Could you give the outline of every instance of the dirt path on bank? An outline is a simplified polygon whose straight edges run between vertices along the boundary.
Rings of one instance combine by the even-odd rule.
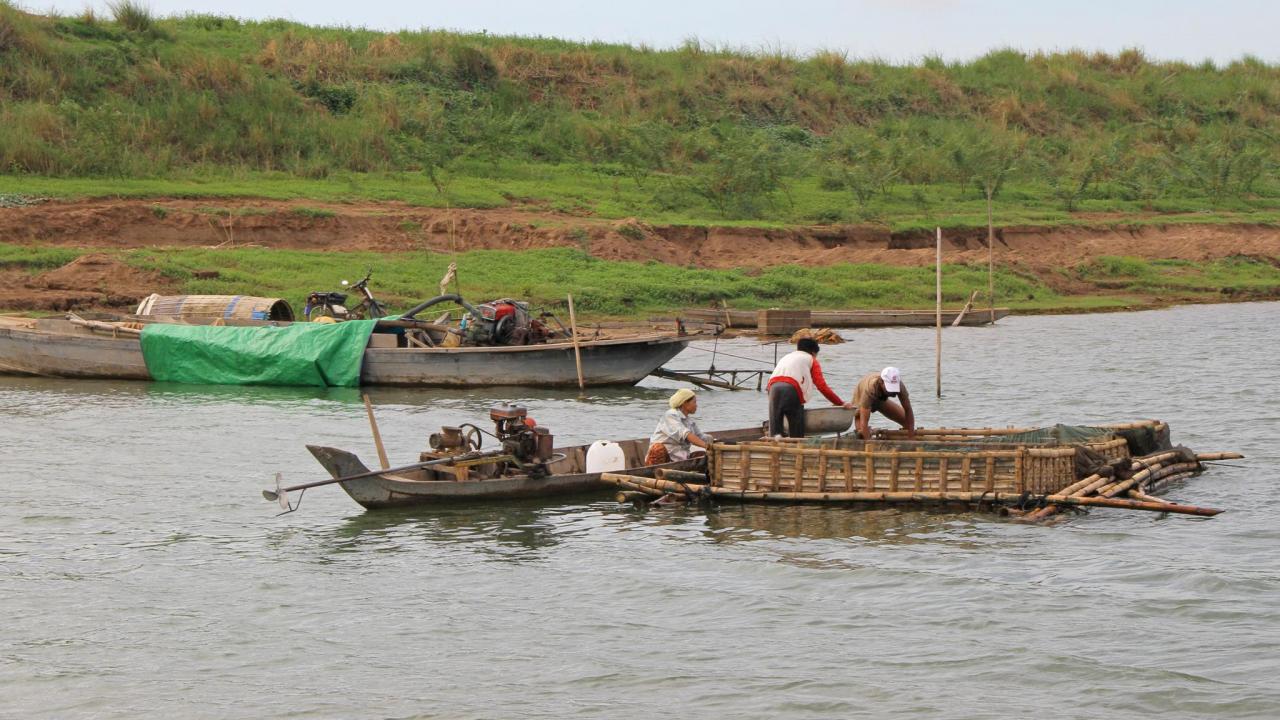
[[[648,261],[707,268],[759,268],[777,264],[824,265],[844,262],[920,266],[933,263],[932,237],[926,233],[892,233],[879,227],[825,226],[772,229],[725,227],[655,226],[634,220],[608,220],[509,209],[453,210],[414,207],[401,203],[333,203],[223,199],[189,200],[158,199],[49,202],[0,210],[0,242],[94,248],[255,246],[332,251],[464,251],[478,249],[518,250],[557,247],[579,247],[602,259]],[[1099,287],[1074,281],[1058,271],[1107,255],[1204,261],[1242,254],[1280,263],[1280,228],[1254,225],[1149,225],[1127,228],[1102,227],[1110,218],[1097,218],[1099,228],[1004,227],[997,232],[997,261],[1035,274],[1060,293],[1096,293]],[[13,287],[13,271],[0,271],[0,307],[30,306],[20,296],[45,298],[34,305],[42,309],[63,309],[86,299],[74,293],[93,293],[116,301],[132,295],[140,287],[163,289],[163,278],[146,276],[105,258],[97,258],[50,278],[41,278],[25,287]],[[986,264],[985,230],[946,233],[945,257],[948,262]]]

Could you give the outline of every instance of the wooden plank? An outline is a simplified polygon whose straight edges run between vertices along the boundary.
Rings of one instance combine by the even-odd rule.
[[[804,453],[800,453],[795,455],[793,463],[794,467],[793,480],[793,489],[797,492],[803,492]]]
[[[826,492],[826,478],[828,467],[829,456],[826,453],[819,456],[818,473],[818,492]]]
[[[915,462],[914,483],[913,488],[915,492],[923,492],[923,457],[916,457]]]
[[[986,467],[984,489],[987,491],[993,491],[995,482],[995,457],[991,455],[987,455],[986,460]]]
[[[844,479],[845,490],[851,492],[853,489],[852,466],[852,457],[848,455],[841,456]]]
[[[901,459],[899,451],[895,449],[891,456],[890,466],[889,489],[892,493],[898,491],[898,485]]]
[[[971,480],[970,476],[971,466],[971,457],[967,456],[962,460],[961,469],[961,490],[968,493],[971,489]]]
[[[945,457],[939,458],[939,491],[943,492],[947,492],[948,480],[947,476],[948,470],[948,464],[949,458]]]

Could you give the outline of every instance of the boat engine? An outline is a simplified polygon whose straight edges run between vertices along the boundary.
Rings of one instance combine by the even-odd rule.
[[[543,342],[549,334],[544,324],[531,315],[528,303],[507,299],[501,299],[475,306],[476,313],[464,315],[461,329],[467,344],[478,346],[505,345],[523,345]]]
[[[538,426],[527,415],[527,410],[524,406],[502,404],[494,406],[490,409],[490,418],[495,424],[496,435],[505,453],[515,457],[523,470],[533,477],[541,477],[547,475],[547,464],[553,460],[553,436],[547,428]]]

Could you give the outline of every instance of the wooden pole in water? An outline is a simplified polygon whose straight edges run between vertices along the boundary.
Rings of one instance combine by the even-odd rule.
[[[971,308],[976,297],[980,290],[974,290],[963,308],[953,321],[950,327],[955,327],[960,326],[964,318]]]
[[[576,366],[577,378],[580,390],[584,390],[585,386],[583,374],[578,335],[576,328],[576,319],[572,295],[567,295],[570,326],[573,342]]]
[[[992,188],[988,184],[986,191],[988,222],[988,274],[990,313],[990,323],[994,324],[996,320],[995,313],[994,277],[993,274],[993,256],[994,238],[992,204]]]
[[[380,434],[370,399],[367,394],[362,394],[378,456],[382,469],[388,469],[390,466]]]
[[[941,357],[942,335],[942,275],[941,271],[942,257],[942,232],[939,226],[936,231],[936,393],[937,397],[941,398]]]

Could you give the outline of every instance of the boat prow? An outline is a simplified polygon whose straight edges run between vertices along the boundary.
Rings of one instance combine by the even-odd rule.
[[[306,445],[308,450],[333,478],[337,478],[370,472],[369,468],[362,463],[354,453],[326,446]]]

